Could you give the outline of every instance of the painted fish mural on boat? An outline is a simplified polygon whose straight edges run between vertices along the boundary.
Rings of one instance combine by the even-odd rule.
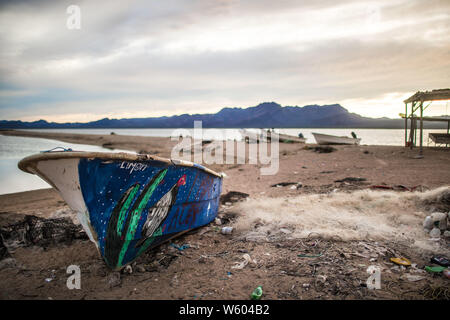
[[[57,190],[72,209],[77,212],[78,218],[91,241],[95,243],[106,264],[113,269],[120,269],[133,261],[148,249],[152,248],[180,234],[207,224],[214,220],[217,214],[222,184],[222,175],[197,164],[161,158],[147,155],[138,155],[122,153],[72,152],[47,152],[25,158],[19,162],[19,168],[24,171],[36,174],[52,185]]]

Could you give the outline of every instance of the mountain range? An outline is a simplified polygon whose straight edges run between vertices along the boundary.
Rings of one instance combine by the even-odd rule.
[[[201,120],[203,128],[327,128],[404,128],[404,120],[400,119],[378,118],[370,118],[351,113],[339,104],[325,105],[308,105],[303,107],[293,106],[282,106],[274,102],[265,102],[253,107],[243,108],[224,108],[215,114],[186,114],[171,116],[140,118],[114,119],[105,118],[100,120],[84,123],[58,123],[42,120],[31,122],[23,122],[19,120],[0,120],[0,129],[39,129],[62,128],[193,128],[194,121]],[[428,123],[426,127],[432,127]]]

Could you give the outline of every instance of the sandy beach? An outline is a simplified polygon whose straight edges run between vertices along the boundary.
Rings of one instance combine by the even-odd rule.
[[[279,143],[279,172],[275,175],[260,175],[261,164],[208,164],[212,170],[225,173],[219,217],[220,221],[193,231],[172,241],[177,245],[190,244],[183,251],[167,243],[141,256],[132,266],[132,272],[113,273],[106,268],[93,243],[81,236],[68,243],[18,246],[8,249],[11,256],[7,263],[0,261],[0,299],[248,299],[255,286],[262,285],[265,299],[450,299],[449,280],[440,275],[427,274],[423,269],[435,254],[448,255],[449,238],[432,242],[422,228],[422,220],[433,211],[450,212],[450,148],[424,148],[424,158],[417,159],[418,150],[395,146],[334,146],[335,150],[329,153],[317,152],[313,144]],[[31,215],[43,218],[72,217],[73,213],[54,189],[44,189],[0,196],[0,227],[5,229]],[[11,131],[0,134],[53,139],[71,143],[89,144],[167,157],[176,143],[168,138],[142,137],[118,135],[91,135],[48,132]],[[79,264],[81,271],[81,290],[68,290],[66,267]],[[367,267],[378,265],[381,271],[381,289],[367,289]],[[392,263],[389,258],[402,256],[410,259],[414,266],[405,268]],[[234,226],[232,235],[224,235],[219,232],[222,226]],[[246,253],[253,260],[242,268],[233,268],[243,261]],[[347,216],[340,221],[338,214]]]

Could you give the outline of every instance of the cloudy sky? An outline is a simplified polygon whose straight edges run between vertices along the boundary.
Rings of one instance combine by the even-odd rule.
[[[450,0],[426,0],[347,1],[325,0],[182,0],[108,1],[15,0],[0,2],[0,119],[68,121],[90,121],[105,117],[121,118],[216,112],[225,107],[248,107],[266,101],[275,101],[283,105],[296,105],[340,103],[349,110],[370,117],[396,117],[404,108],[402,101],[416,91],[450,87]],[[66,9],[71,5],[78,5],[81,13],[81,29],[68,29],[67,20],[71,18]],[[437,114],[450,113],[450,104],[440,103],[432,111]]]

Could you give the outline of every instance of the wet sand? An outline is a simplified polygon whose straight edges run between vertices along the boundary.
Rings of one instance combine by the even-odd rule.
[[[76,240],[69,244],[19,247],[10,251],[16,266],[0,266],[0,299],[133,299],[248,299],[255,286],[262,285],[265,299],[427,299],[449,297],[448,292],[439,288],[449,288],[449,279],[417,271],[424,278],[416,282],[405,280],[405,273],[415,274],[413,269],[403,270],[389,262],[390,257],[402,255],[407,257],[420,268],[429,263],[430,254],[400,241],[379,240],[374,250],[374,241],[364,239],[344,241],[338,238],[325,238],[317,234],[303,239],[291,239],[288,233],[279,235],[270,241],[247,241],[237,229],[232,235],[222,235],[218,230],[225,225],[234,226],[241,214],[238,203],[226,200],[219,209],[222,225],[211,224],[174,240],[177,245],[190,244],[190,248],[180,251],[167,243],[138,258],[131,274],[122,273],[120,283],[111,287],[112,273],[105,266],[92,243],[86,240]],[[450,150],[441,148],[425,148],[423,159],[414,159],[419,151],[395,146],[335,146],[336,151],[329,153],[315,153],[312,145],[280,143],[279,172],[275,175],[261,176],[260,168],[265,166],[246,164],[208,165],[212,170],[225,173],[222,195],[234,191],[246,193],[250,199],[293,198],[303,195],[364,190],[376,185],[414,187],[419,191],[450,185]],[[53,188],[0,196],[0,227],[21,219],[21,214],[51,218],[70,215],[70,210]],[[5,131],[0,134],[40,137],[82,144],[91,144],[167,157],[176,143],[168,138],[138,137],[115,135],[91,135]],[[365,286],[368,265],[379,264],[384,271],[381,290],[370,290]],[[66,268],[71,264],[80,265],[82,274],[81,290],[68,290]],[[236,262],[241,262],[246,252],[258,263],[248,265],[242,269],[232,269]],[[298,257],[299,253],[326,253],[318,257]],[[365,181],[334,182],[348,177],[361,178]],[[272,187],[283,182],[297,183],[293,185]],[[45,281],[53,271],[55,277],[50,283]],[[442,239],[442,245],[448,247],[448,241]],[[375,253],[381,249],[385,255]]]

